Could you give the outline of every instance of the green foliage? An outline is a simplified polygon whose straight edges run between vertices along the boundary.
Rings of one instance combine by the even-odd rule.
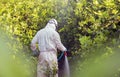
[[[4,32],[4,31],[0,29],[0,36],[1,34],[0,41],[0,72],[1,70],[0,75],[0,77],[33,77],[33,76],[35,72],[35,63],[36,59],[35,61],[31,56],[24,54],[26,53],[21,52],[21,50],[23,50],[20,43],[14,39],[14,40],[10,38],[9,37],[11,36],[5,33]]]
[[[91,41],[90,37],[84,36],[83,37],[78,40],[80,40],[82,49],[89,47],[92,45],[92,39]]]
[[[45,16],[49,15],[47,16],[52,16],[52,10],[54,9],[50,9],[53,7],[53,4],[47,5],[49,2],[49,1],[44,3],[40,1],[26,1],[28,0],[24,1],[20,0],[18,1],[12,1],[14,2],[7,1],[9,2],[4,2],[4,1],[0,3],[1,7],[2,7],[0,11],[1,20],[0,22],[4,24],[6,24],[5,29],[6,30],[11,33],[17,38],[21,41],[24,43],[22,44],[27,44],[27,46],[30,42],[33,36],[35,35],[36,31],[38,31],[41,27],[45,26],[46,22],[49,18]]]
[[[0,23],[5,25],[4,27],[6,31],[7,31],[13,34],[15,38],[16,38],[26,45],[29,45],[32,38],[38,30],[44,27],[50,18],[56,18],[58,21],[59,25],[59,29],[58,31],[60,32],[62,40],[67,48],[72,51],[79,51],[79,48],[82,47],[82,41],[78,40],[85,36],[88,37],[89,37],[93,44],[95,43],[99,43],[106,40],[109,35],[111,38],[111,35],[117,37],[119,36],[119,31],[120,27],[119,26],[120,12],[119,1],[115,1],[111,0],[110,1],[104,0],[103,1],[95,0],[90,1],[82,0],[75,1],[71,0],[65,1],[61,0],[61,1],[48,0],[48,1],[41,0],[29,1],[31,0],[24,1],[20,0],[14,1],[1,1],[0,5],[1,5],[0,15],[1,17]],[[117,35],[117,36],[114,34],[115,32]],[[66,37],[66,33],[67,35],[69,37]]]
[[[72,64],[74,65],[71,65],[71,72],[72,77],[81,77],[79,76],[84,77],[119,77],[120,75],[120,70],[119,72],[120,67],[120,63],[118,59],[119,57],[120,52],[119,51],[120,47],[119,49],[119,45],[118,43],[120,43],[119,39],[118,41],[117,39],[116,41],[113,41],[117,43],[114,43],[111,41],[109,41],[105,44],[98,47],[91,46],[92,50],[89,51],[93,53],[89,53],[91,54],[87,55],[86,59],[85,57],[84,60],[79,59],[82,57],[79,57],[74,60],[72,60]],[[97,52],[92,52],[95,51]]]
[[[63,43],[67,48],[71,52],[76,56],[75,54],[78,54],[84,60],[86,59],[88,55],[94,55],[104,43],[105,45],[107,41],[112,40],[112,45],[113,43],[117,43],[115,39],[120,39],[120,0],[23,0],[1,0],[0,5],[0,29],[6,30],[5,34],[6,32],[12,40],[16,40],[13,44],[12,46],[11,43],[8,44],[10,48],[12,48],[15,54],[16,53],[20,51],[18,50],[29,52],[30,54],[29,45],[33,37],[39,29],[44,28],[47,23],[49,19],[53,18],[57,19],[59,28],[58,27],[58,32],[59,32]],[[114,53],[109,46],[105,46],[106,50],[111,52],[105,53],[109,55],[109,53]],[[20,43],[16,42],[18,41],[22,42]],[[97,50],[94,50],[95,47]],[[7,37],[1,36],[5,38]],[[15,45],[18,44],[18,46]],[[103,52],[102,49],[101,52]]]

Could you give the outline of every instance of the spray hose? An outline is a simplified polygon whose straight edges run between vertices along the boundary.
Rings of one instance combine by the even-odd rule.
[[[65,51],[63,52],[62,52],[58,58],[58,62],[59,61],[61,60],[63,56],[67,56],[67,52]]]

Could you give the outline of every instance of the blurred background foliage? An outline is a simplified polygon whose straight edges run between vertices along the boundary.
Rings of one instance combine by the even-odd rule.
[[[0,40],[0,72],[1,70],[0,75],[0,77],[32,77],[36,76],[35,72],[36,73],[35,69],[36,71],[36,63],[37,63],[36,59],[32,57],[26,53],[22,52],[25,48],[23,48],[21,43],[15,39],[13,38],[9,38],[13,36],[9,34],[10,35],[6,34],[6,32],[0,29],[0,37],[1,35]]]
[[[10,42],[8,42],[8,44],[13,50],[16,54],[22,51],[26,52],[25,56],[31,52],[29,47],[32,39],[36,32],[42,28],[46,25],[49,19],[54,18],[58,21],[58,25],[59,25],[58,31],[60,34],[63,43],[72,54],[70,57],[71,59],[69,60],[73,61],[75,56],[76,57],[80,56],[80,60],[87,60],[89,55],[95,55],[95,53],[97,53],[104,52],[101,54],[104,54],[108,52],[103,50],[99,51],[102,47],[107,48],[110,53],[113,52],[111,49],[112,46],[108,47],[111,45],[118,47],[120,46],[119,42],[120,38],[120,0],[23,0],[1,0],[0,3],[0,29],[3,30],[7,34],[8,38],[6,41],[10,41],[8,39],[14,40]],[[4,32],[2,31],[0,32],[2,33]],[[35,61],[36,64],[36,60],[32,60]],[[110,41],[109,46],[108,44]]]

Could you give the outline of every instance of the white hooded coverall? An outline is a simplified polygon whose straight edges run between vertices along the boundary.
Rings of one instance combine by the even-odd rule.
[[[37,33],[33,38],[31,44],[31,49],[34,50],[36,49],[36,43],[38,43],[38,47],[40,52],[39,59],[37,67],[37,77],[58,77],[58,69],[57,54],[57,49],[61,50],[62,51],[66,51],[66,49],[61,42],[60,36],[59,35],[57,31],[56,32],[56,27],[54,23],[50,23],[48,22],[45,28],[44,28],[37,32]],[[49,20],[51,21],[55,21],[53,22],[57,23],[57,21],[53,19]]]

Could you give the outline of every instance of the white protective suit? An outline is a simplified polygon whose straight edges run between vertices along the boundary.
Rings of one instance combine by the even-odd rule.
[[[57,31],[56,33],[56,29],[57,21],[55,19],[51,19],[47,24],[46,27],[37,32],[37,33],[34,37],[31,43],[31,49],[34,50],[36,49],[36,43],[38,43],[38,47],[40,51],[39,59],[37,67],[37,77],[58,77],[58,69],[57,54],[57,49],[58,49],[62,51],[66,51],[66,49],[61,42],[60,36],[59,35]]]

